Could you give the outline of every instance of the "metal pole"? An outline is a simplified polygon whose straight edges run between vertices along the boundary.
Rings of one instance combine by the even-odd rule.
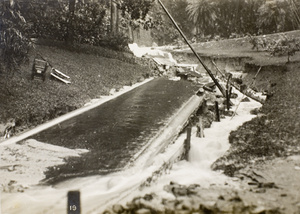
[[[226,95],[225,92],[223,88],[219,83],[207,66],[204,64],[200,57],[196,52],[189,42],[186,37],[170,14],[166,8],[160,0],[158,0],[159,4],[161,5],[163,9],[166,13],[176,28],[187,44],[190,48],[201,64],[205,69],[215,84],[221,92],[225,98]]]

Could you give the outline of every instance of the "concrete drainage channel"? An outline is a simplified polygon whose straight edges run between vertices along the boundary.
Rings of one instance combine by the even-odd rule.
[[[6,202],[2,206],[2,211],[6,211],[10,210],[11,213],[18,213],[18,210],[14,211],[8,208],[12,205],[7,201],[14,201],[19,203],[19,208],[23,210],[22,203],[24,207],[24,213],[36,210],[43,210],[43,213],[64,213],[66,209],[67,195],[66,191],[79,190],[81,194],[81,208],[83,213],[98,213],[104,210],[110,204],[116,203],[124,198],[133,191],[148,185],[167,169],[172,167],[173,163],[183,158],[186,153],[186,147],[184,144],[185,138],[178,143],[174,143],[180,134],[184,129],[188,123],[191,117],[196,112],[203,102],[203,96],[193,95],[188,99],[188,97],[182,106],[169,118],[165,126],[159,130],[139,152],[134,155],[130,163],[122,171],[102,176],[93,176],[101,179],[110,176],[115,180],[119,176],[125,177],[129,175],[125,185],[115,185],[108,190],[108,194],[99,192],[99,195],[93,193],[89,193],[90,188],[97,188],[97,178],[94,183],[83,185],[82,180],[85,181],[89,177],[80,178],[76,178],[70,181],[63,182],[56,186],[64,186],[63,190],[54,188],[57,193],[55,199],[49,197],[48,201],[53,201],[53,204],[37,203],[35,202],[44,197],[45,193],[42,188],[37,191],[35,188],[27,190],[23,193],[28,196],[26,200],[19,201],[19,197],[18,193],[6,195],[5,192],[2,196]],[[12,145],[29,138],[41,131],[45,130],[84,112],[86,112],[106,102],[109,98],[103,100],[73,112],[42,125],[32,130],[12,138],[1,143],[1,147]],[[126,92],[126,90],[118,93],[112,97],[116,97]],[[104,184],[99,184],[100,187]]]
[[[83,206],[84,213],[103,213],[108,206],[118,203],[126,198],[134,192],[146,186],[148,186],[153,182],[161,175],[171,168],[174,163],[185,158],[188,152],[187,148],[185,135],[179,136],[188,124],[191,118],[203,104],[204,97],[202,96],[193,95],[170,120],[168,124],[152,139],[148,146],[142,149],[136,156],[132,166],[127,169],[129,174],[136,173],[136,176],[130,181],[128,181],[126,188],[125,188],[103,201],[98,201],[98,206],[92,209]]]

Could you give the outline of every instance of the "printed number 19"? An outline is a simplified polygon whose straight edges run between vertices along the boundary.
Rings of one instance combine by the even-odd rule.
[[[76,205],[72,205],[71,207],[70,205],[70,211],[76,211],[77,209]]]

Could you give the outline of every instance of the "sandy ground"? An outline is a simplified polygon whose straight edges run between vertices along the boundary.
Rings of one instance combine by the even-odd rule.
[[[45,178],[44,173],[47,167],[59,165],[64,163],[64,158],[72,156],[78,156],[82,153],[87,151],[81,150],[74,150],[44,143],[31,139],[14,144],[4,145],[0,144],[1,156],[0,171],[1,171],[0,175],[1,191],[10,193],[15,192],[24,192],[24,190],[30,188],[30,186],[38,184],[41,180]]]
[[[240,172],[240,177],[241,187],[243,190],[240,195],[247,203],[251,204],[255,204],[260,207],[271,208],[277,208],[281,213],[294,214],[300,213],[300,156],[291,156],[284,158],[278,158],[273,160],[267,161],[263,164],[258,165],[245,169]]]

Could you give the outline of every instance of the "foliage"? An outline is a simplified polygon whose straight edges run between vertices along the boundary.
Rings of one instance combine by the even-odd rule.
[[[81,44],[100,45],[105,47],[109,47],[115,50],[124,50],[129,41],[125,33],[120,32],[116,34],[108,29],[110,18],[107,12],[109,6],[106,0],[94,1],[78,1],[76,4],[73,12],[70,7],[68,1],[52,0],[46,0],[42,2],[34,0],[27,4],[23,4],[22,11],[27,20],[31,23],[31,35],[34,37],[53,40],[66,41],[75,44]],[[147,0],[133,1],[125,0],[120,2],[119,7],[123,12],[124,16],[119,24],[119,25],[128,30],[128,24],[134,25],[135,22],[142,20],[146,27],[145,21],[143,21],[151,6],[152,0]]]
[[[144,19],[148,13],[151,7],[154,0],[122,0],[121,4],[119,6],[122,11],[122,15],[125,16],[126,13],[130,14],[130,18],[131,20]]]
[[[203,37],[213,38],[217,35],[223,38],[235,37],[238,35],[242,36],[246,34],[255,34],[280,32],[298,29],[300,25],[299,13],[300,9],[300,3],[296,2],[296,3],[292,0],[272,0],[268,1],[264,0],[221,0],[223,1],[215,0],[188,0],[188,5],[186,10],[189,15],[189,20],[194,23],[197,31],[197,35]]]
[[[3,1],[0,4],[0,54],[1,58],[0,63],[0,73],[6,71],[11,72],[9,71],[14,71],[18,68],[20,64],[28,60],[28,52],[31,46],[31,42],[28,38],[26,33],[28,28],[28,24],[24,18],[20,13],[18,4],[14,4],[13,2]]]
[[[103,37],[102,38],[102,39],[97,42],[96,45],[97,45],[113,49],[114,50],[120,51],[124,51],[127,50],[128,44],[130,43],[130,39],[125,35],[121,33],[117,33],[119,34],[109,34]]]
[[[98,41],[101,40],[101,36],[106,33],[106,24],[108,21],[108,17],[104,16],[106,15],[106,7],[100,4],[94,3],[78,3],[77,6],[73,23],[74,27],[74,35],[76,35],[75,41],[79,43],[97,44]]]
[[[160,4],[156,3],[153,8],[149,13],[149,17],[150,15],[152,19],[152,26],[151,32],[152,36],[159,45],[163,45],[179,41],[182,39],[167,15],[163,10]],[[187,0],[162,0],[162,2],[174,19],[181,29],[185,34],[190,39],[193,35],[192,29],[194,28],[192,23],[188,20],[188,14],[184,11],[187,6]]]
[[[195,24],[199,32],[201,28],[202,35],[203,34],[210,34],[215,32],[215,28],[214,28],[217,17],[217,11],[216,2],[209,0],[199,0],[201,1],[196,1],[192,2],[187,6],[186,10],[189,15],[189,19]]]
[[[252,50],[255,49],[256,49],[257,52],[260,48],[263,50],[265,50],[267,46],[267,41],[265,37],[261,37],[251,36],[250,34],[248,35],[250,40],[248,41],[250,42],[252,46]]]
[[[284,34],[282,34],[276,39],[266,39],[266,37],[256,37],[249,35],[250,40],[249,41],[252,45],[252,49],[256,49],[256,51],[262,50],[263,51],[267,51],[269,52],[271,56],[285,56],[285,54],[288,58],[287,61],[289,62],[290,61],[290,57],[294,55],[296,52],[300,51],[300,39],[293,37],[289,37]]]
[[[290,11],[290,7],[288,2],[287,1],[277,0],[271,0],[273,1],[268,1],[264,4],[258,9],[259,16],[258,23],[259,29],[263,32],[261,33],[269,32],[267,33],[274,32],[281,32],[285,30],[286,29],[287,19],[290,20],[292,19]]]
[[[26,19],[31,25],[31,33],[33,37],[52,39],[62,41],[66,41],[68,39],[68,33],[72,33],[72,39],[77,43],[83,43],[94,44],[101,39],[101,35],[105,34],[106,28],[106,4],[87,2],[89,3],[77,2],[72,20],[70,20],[70,13],[68,3],[60,0],[47,0],[42,2],[35,0],[27,4],[23,4],[22,11]],[[71,28],[73,32],[68,32]]]
[[[282,35],[279,39],[275,40],[274,40],[269,43],[268,50],[272,56],[278,55],[279,56],[287,55],[288,59],[288,62],[290,62],[290,57],[294,55],[296,52],[300,51],[300,40],[295,38],[294,37],[290,38],[284,35]]]

